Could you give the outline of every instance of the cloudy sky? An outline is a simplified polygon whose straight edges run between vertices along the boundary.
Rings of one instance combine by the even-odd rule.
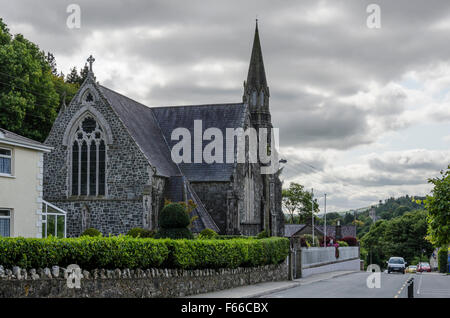
[[[339,211],[366,206],[392,196],[428,194],[431,188],[427,183],[427,178],[437,176],[450,162],[450,4],[449,0],[435,1],[315,1],[245,1],[177,0],[124,1],[0,0],[0,15],[8,25],[12,33],[21,33],[45,50],[54,53],[59,69],[67,74],[72,66],[82,67],[90,53],[95,57],[94,71],[100,83],[149,106],[188,104],[240,102],[248,68],[256,15],[258,19],[266,71],[271,93],[270,103],[274,126],[279,127],[281,152],[288,161],[284,169],[283,183],[298,182],[313,190],[323,205],[323,193],[327,193],[327,211]],[[67,8],[73,2],[81,7],[81,27],[72,29],[67,27]],[[369,28],[367,6],[371,3],[379,4],[382,28]]]

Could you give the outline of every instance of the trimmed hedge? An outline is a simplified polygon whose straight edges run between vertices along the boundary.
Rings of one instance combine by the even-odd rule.
[[[447,273],[448,271],[448,263],[447,265],[448,259],[448,249],[445,247],[443,247],[439,249],[438,254],[438,271],[441,273]]]
[[[188,269],[249,267],[280,263],[285,260],[289,250],[289,240],[285,238],[249,239],[211,240],[175,240],[169,239],[135,238],[127,236],[101,237],[86,237],[60,239],[52,237],[43,239],[23,238],[0,238],[0,264],[6,267],[18,266],[25,269],[50,267],[56,265],[63,267],[73,264],[77,264],[83,269],[89,270],[97,268],[113,269],[136,268],[177,268]]]
[[[88,270],[98,268],[114,269],[117,268],[143,268],[158,267],[168,258],[169,250],[165,240],[158,240],[134,238],[126,236],[108,237],[92,237],[85,236],[77,238],[68,238],[60,239],[51,237],[43,239],[21,238],[0,238],[0,264],[11,267],[16,265],[23,268],[39,268],[50,267],[54,265],[65,267],[70,264],[77,264],[82,268]]]
[[[155,231],[137,227],[129,230],[126,235],[129,236],[134,237],[149,238],[154,237],[155,233]]]
[[[168,242],[171,250],[171,257],[169,267],[188,269],[209,268],[224,268],[251,267],[272,264],[278,264],[284,261],[289,251],[289,240],[284,238],[269,238],[265,239],[241,239],[219,240],[214,239],[208,240],[173,240]]]

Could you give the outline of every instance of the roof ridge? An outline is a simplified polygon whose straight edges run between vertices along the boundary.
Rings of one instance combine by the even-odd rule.
[[[246,103],[241,102],[238,102],[234,103],[224,103],[206,104],[198,104],[180,105],[175,105],[161,106],[157,106],[149,107],[153,109],[158,108],[166,108],[185,107],[198,107],[215,106],[219,106],[234,105],[242,105]]]

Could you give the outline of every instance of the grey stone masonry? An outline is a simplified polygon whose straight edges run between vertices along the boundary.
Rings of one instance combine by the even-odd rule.
[[[143,205],[143,191],[146,184],[151,184],[149,171],[153,168],[135,143],[120,119],[102,96],[92,79],[88,78],[87,82],[83,86],[66,109],[61,109],[45,144],[55,148],[52,152],[45,155],[44,164],[44,199],[67,211],[67,236],[78,236],[81,232],[81,217],[83,209],[89,215],[90,227],[96,228],[105,234],[111,233],[115,234],[126,233],[130,228],[143,225],[144,212]],[[94,197],[78,196],[72,196],[70,192],[70,147],[65,139],[75,120],[86,112],[94,114],[107,135],[110,131],[110,143],[106,145],[106,195]],[[84,104],[81,99],[86,90],[90,90],[96,97],[93,103]]]
[[[0,298],[68,298],[72,297],[87,298],[95,298],[108,297],[112,298],[131,297],[135,298],[174,297],[183,297],[264,282],[287,280],[287,270],[286,261],[278,265],[269,265],[251,268],[221,269],[185,270],[173,269],[153,269],[140,270],[121,269],[110,270],[102,269],[89,271],[81,270],[80,288],[69,288],[67,282],[68,274],[64,268],[42,269],[32,269],[28,271],[17,269],[22,275],[14,275],[11,270],[0,271]]]

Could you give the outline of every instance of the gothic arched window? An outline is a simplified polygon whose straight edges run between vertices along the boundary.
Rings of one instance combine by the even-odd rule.
[[[102,128],[92,116],[88,115],[79,121],[78,125],[72,136],[71,153],[72,162],[71,177],[71,195],[76,196],[100,196],[105,195],[106,191],[105,173],[106,165],[105,161],[106,157],[106,149],[104,132]]]

